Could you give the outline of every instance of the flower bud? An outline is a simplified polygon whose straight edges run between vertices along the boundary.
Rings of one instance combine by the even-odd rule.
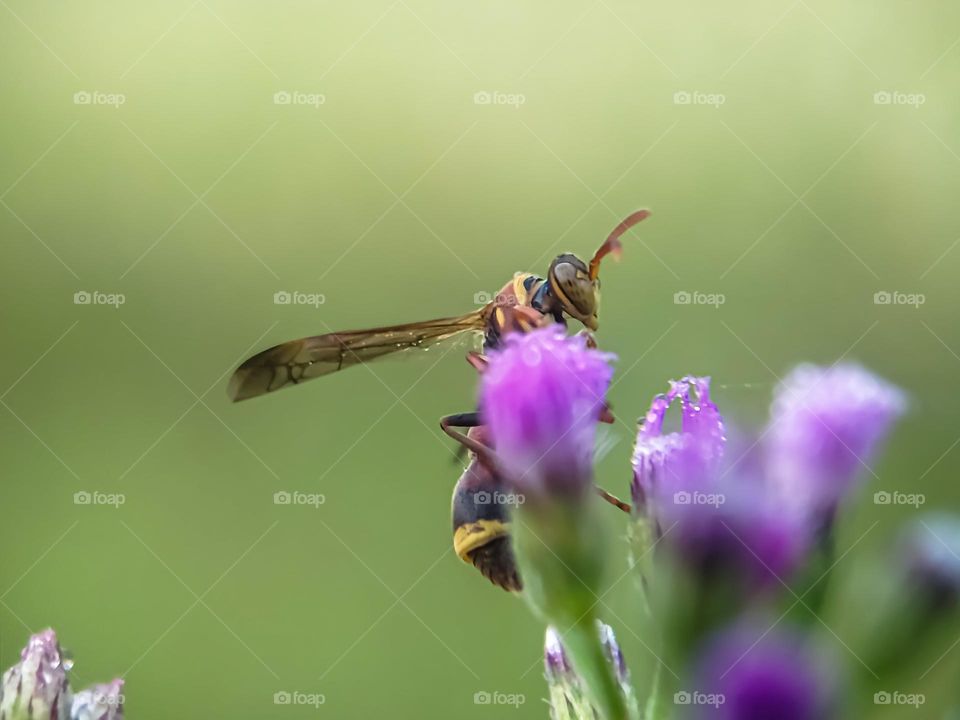
[[[547,628],[544,653],[545,673],[550,692],[551,716],[552,720],[597,720],[601,717],[584,693],[583,684],[571,663],[558,632],[552,626]],[[603,647],[605,656],[610,667],[615,673],[626,703],[631,706],[634,702],[632,689],[630,685],[628,669],[611,627],[597,620],[596,628]]]
[[[109,683],[96,685],[92,687],[78,692],[74,697],[69,720],[122,720],[124,698],[122,692],[124,684],[123,679],[118,678]]]
[[[5,673],[0,691],[0,717],[9,720],[67,720],[70,712],[71,694],[66,673],[72,663],[64,658],[55,634],[51,628],[32,636],[21,654],[21,661]]]

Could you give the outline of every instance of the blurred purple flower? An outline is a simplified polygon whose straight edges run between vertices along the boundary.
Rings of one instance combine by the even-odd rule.
[[[869,466],[881,441],[887,434],[894,421],[905,411],[907,403],[903,392],[856,364],[841,364],[826,368],[804,363],[792,370],[775,390],[765,448],[767,472],[788,501],[819,513],[830,514],[851,491],[862,468]]]
[[[946,513],[932,513],[912,525],[907,531],[904,543],[905,562],[907,575],[907,586],[927,604],[935,609],[948,609],[956,607],[960,599],[960,517]]]
[[[66,672],[72,664],[64,658],[55,634],[51,628],[32,636],[21,654],[21,661],[5,672],[0,690],[0,717],[11,720],[65,720],[69,717],[71,698]]]
[[[566,337],[561,328],[551,327],[507,336],[502,349],[492,354],[481,384],[481,409],[506,476],[520,492],[536,495],[549,488],[561,494],[579,494],[589,488],[592,477],[592,459],[596,427],[613,370],[610,363],[614,356],[587,347],[583,336]]]
[[[692,680],[693,684],[674,699],[687,707],[693,717],[721,720],[825,720],[834,715],[835,685],[831,659],[816,651],[800,636],[787,631],[742,623],[710,639],[696,662]]]
[[[660,514],[670,534],[663,541],[679,554],[685,564],[702,576],[729,583],[744,581],[751,587],[778,585],[786,580],[800,564],[809,545],[808,525],[800,516],[775,504],[769,494],[762,489],[749,490],[731,487],[725,492],[706,495],[702,493],[686,494],[686,497],[702,498],[694,504],[678,505]]]

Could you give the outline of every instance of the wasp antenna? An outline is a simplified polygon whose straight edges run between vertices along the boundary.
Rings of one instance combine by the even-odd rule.
[[[606,240],[596,252],[589,264],[589,275],[591,280],[595,280],[599,274],[600,261],[608,254],[612,254],[615,259],[619,259],[622,248],[620,237],[639,222],[650,216],[650,210],[642,209],[634,212],[624,219],[615,227]]]

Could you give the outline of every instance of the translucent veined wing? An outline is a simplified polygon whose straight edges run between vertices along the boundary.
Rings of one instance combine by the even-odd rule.
[[[485,310],[481,309],[462,316],[355,331],[338,332],[298,339],[272,347],[253,356],[241,364],[231,377],[227,393],[234,402],[265,394],[346,368],[405,350],[430,346],[468,331],[482,331],[485,326]]]

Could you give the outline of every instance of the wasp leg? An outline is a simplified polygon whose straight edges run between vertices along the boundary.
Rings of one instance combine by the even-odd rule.
[[[468,413],[461,413],[449,415],[441,418],[440,424],[445,433],[450,434],[449,427],[476,427],[480,425],[479,417],[477,412],[472,412]],[[459,437],[452,435],[458,442],[458,444],[454,459],[455,463],[462,462],[468,449],[465,445],[459,442]],[[473,357],[485,362],[485,358],[481,355],[474,353],[469,353],[467,357],[469,362],[480,370],[480,366],[473,363]]]
[[[616,419],[611,410],[609,404],[605,403],[600,410],[599,421],[606,424],[610,424],[614,423]]]
[[[459,413],[447,415],[440,419],[441,428],[446,432],[449,427],[469,428],[481,426],[482,422],[477,411],[470,411],[472,412]]]
[[[495,457],[491,448],[476,439],[454,429],[454,427],[467,428],[474,428],[481,427],[482,422],[477,411],[444,416],[440,421],[440,426],[443,431],[463,447],[473,452],[484,465],[492,469],[496,467]]]
[[[489,362],[488,358],[483,354],[473,351],[467,352],[467,361],[477,372],[482,374],[486,369]]]
[[[595,490],[600,497],[612,505],[627,513],[631,513],[631,505],[625,502],[598,486],[595,486]]]

